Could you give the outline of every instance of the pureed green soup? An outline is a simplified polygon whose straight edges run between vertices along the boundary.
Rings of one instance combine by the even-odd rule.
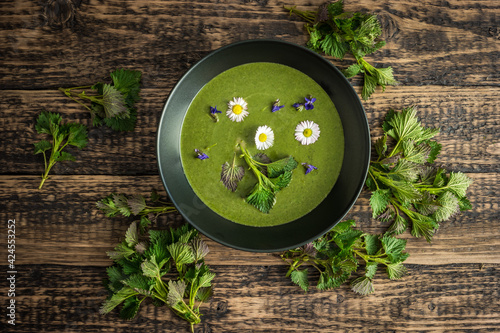
[[[313,80],[301,72],[288,66],[272,63],[249,63],[232,68],[220,74],[206,84],[199,92],[192,102],[185,117],[181,133],[181,159],[185,174],[194,191],[207,206],[222,217],[237,223],[254,226],[272,226],[287,223],[306,215],[322,202],[334,186],[341,169],[344,152],[344,136],[340,118],[332,101],[323,89]],[[252,190],[258,181],[243,159],[236,143],[242,140],[246,143],[246,147],[252,155],[263,152],[273,161],[292,155],[299,164],[294,171],[289,186],[277,192],[275,206],[266,214],[246,202],[245,198]],[[231,164],[236,153],[236,164],[244,167],[245,173],[235,192],[228,190],[220,180],[222,167],[226,161]],[[319,124],[320,136],[317,141],[309,145],[302,145],[295,137],[295,129],[298,124],[307,120]],[[226,114],[228,102],[241,96],[247,103],[249,113],[242,122],[231,121]],[[257,128],[263,125],[269,126],[274,132],[274,145],[266,150],[256,150],[255,136]],[[305,102],[304,97],[315,97],[314,109],[299,111],[291,105]],[[215,107],[223,113],[218,114],[219,121],[215,122],[210,113],[210,107]],[[210,158],[202,160],[198,158],[195,149],[201,149]],[[270,111],[275,100],[280,99],[281,109],[275,112]],[[306,168],[301,163],[313,164],[318,169],[306,174]]]

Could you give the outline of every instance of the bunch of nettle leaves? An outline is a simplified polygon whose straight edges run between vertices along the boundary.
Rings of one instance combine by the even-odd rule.
[[[376,15],[357,12],[344,12],[343,1],[328,2],[319,6],[316,11],[301,11],[294,7],[284,7],[290,14],[294,14],[306,21],[305,28],[309,36],[308,47],[313,50],[341,60],[349,53],[357,61],[342,72],[348,79],[364,72],[364,83],[362,91],[362,98],[366,100],[375,92],[376,87],[381,86],[383,90],[388,85],[395,85],[399,82],[394,79],[392,68],[376,68],[367,62],[364,57],[378,50],[386,44],[380,37],[382,33],[381,27]]]
[[[128,197],[122,194],[112,194],[97,203],[97,207],[110,217],[118,215],[129,216],[139,216],[139,220],[132,222],[125,235],[125,240],[118,244],[113,251],[108,252],[108,256],[116,263],[107,269],[108,279],[106,286],[111,294],[101,308],[102,315],[108,313],[121,304],[120,316],[125,319],[131,319],[135,317],[142,302],[149,297],[156,306],[167,305],[176,315],[190,323],[192,331],[195,324],[201,323],[199,306],[212,296],[213,290],[211,283],[215,275],[203,261],[209,251],[208,246],[200,237],[197,231],[186,224],[176,229],[160,230],[149,229],[152,222],[161,214],[171,213],[176,211],[175,207],[169,203],[160,201],[158,195],[154,191],[150,199],[156,206],[146,205],[146,199],[139,195]]]
[[[59,88],[64,94],[88,109],[92,115],[92,122],[94,126],[106,125],[115,130],[122,131],[132,131],[135,127],[137,113],[134,105],[139,99],[141,72],[132,70],[119,69],[110,74],[113,84],[97,83],[91,86],[87,86],[68,88]],[[42,140],[34,144],[35,146],[34,154],[43,154],[45,166],[39,189],[41,189],[44,183],[49,177],[49,173],[52,167],[58,162],[75,160],[74,155],[62,150],[69,145],[82,149],[88,144],[87,128],[84,124],[71,123],[61,124],[62,119],[59,114],[45,111],[39,115],[35,128],[39,134],[48,134],[52,140]],[[89,107],[83,101],[91,102]],[[51,155],[46,157],[49,150]],[[93,92],[84,92],[89,89]]]

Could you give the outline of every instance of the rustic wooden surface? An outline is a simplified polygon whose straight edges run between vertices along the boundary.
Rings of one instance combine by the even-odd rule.
[[[110,262],[104,253],[122,238],[128,223],[123,219],[107,219],[95,209],[95,202],[112,192],[147,193],[153,188],[163,191],[155,159],[155,134],[162,106],[174,84],[193,64],[214,49],[236,41],[258,38],[273,38],[303,44],[307,41],[299,19],[288,16],[282,5],[294,5],[313,11],[322,1],[285,2],[273,0],[118,1],[70,0],[72,12],[66,11],[63,0],[11,1],[0,3],[0,201],[2,277],[0,281],[1,332],[184,332],[189,327],[165,309],[146,304],[132,322],[121,321],[114,313],[103,317],[96,312],[106,295],[101,281]],[[468,191],[474,208],[443,224],[431,245],[404,235],[408,240],[408,275],[396,282],[379,275],[375,280],[375,293],[365,298],[352,293],[347,285],[330,292],[312,291],[306,295],[285,277],[286,267],[272,254],[257,254],[233,250],[209,240],[211,252],[207,260],[217,274],[214,299],[202,309],[204,317],[196,332],[407,332],[500,332],[500,241],[498,188],[500,183],[499,103],[500,89],[500,2],[493,0],[459,0],[449,1],[345,0],[346,10],[376,12],[381,20],[387,46],[369,58],[377,65],[392,65],[400,85],[375,94],[364,104],[374,138],[380,134],[379,126],[387,109],[416,105],[425,124],[443,128],[437,139],[444,147],[437,162],[450,170],[464,171],[475,181]],[[118,67],[142,70],[143,82],[137,128],[133,133],[116,133],[104,128],[90,128],[88,148],[77,153],[77,161],[57,164],[42,191],[36,190],[43,167],[42,157],[32,155],[32,144],[40,139],[34,128],[35,119],[42,109],[62,113],[66,118],[90,125],[87,112],[57,91],[57,87],[96,83]],[[16,327],[8,325],[4,310],[7,303],[7,220],[16,219]],[[348,216],[358,220],[360,229],[380,233],[387,227],[370,218],[368,194],[364,191]],[[177,215],[160,218],[159,227],[183,221]],[[351,83],[359,93],[361,83],[356,79]],[[349,62],[332,61],[341,69]]]

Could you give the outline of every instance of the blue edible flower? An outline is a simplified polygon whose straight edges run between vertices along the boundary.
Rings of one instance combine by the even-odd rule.
[[[279,105],[280,102],[278,98],[273,104],[272,107],[271,112],[275,112],[283,108],[285,106],[283,105]]]
[[[217,106],[213,107],[210,106],[210,113],[214,115],[218,113],[221,113],[221,111],[217,110]]]
[[[312,110],[314,107],[313,103],[316,101],[316,98],[312,98],[312,96],[309,96],[309,98],[306,97],[305,99],[306,101],[305,106],[304,104],[306,110]]]
[[[306,164],[305,162],[301,164],[306,167],[305,175],[306,174],[307,174],[314,170],[317,170],[318,168],[311,164],[307,163]]]
[[[209,156],[201,151],[202,150],[197,149],[193,150],[195,151],[197,155],[196,158],[201,159],[199,160],[204,160],[209,158]]]

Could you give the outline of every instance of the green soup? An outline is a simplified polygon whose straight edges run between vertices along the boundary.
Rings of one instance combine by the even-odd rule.
[[[341,168],[344,152],[344,137],[340,118],[332,101],[323,89],[313,80],[301,72],[288,66],[272,63],[249,63],[232,68],[220,74],[206,84],[199,92],[192,102],[185,117],[181,133],[181,159],[185,174],[194,191],[207,206],[222,217],[237,223],[254,226],[272,226],[290,222],[307,214],[323,201],[335,184]],[[277,193],[275,206],[266,214],[245,202],[245,198],[257,183],[257,179],[240,156],[240,152],[236,145],[242,139],[252,155],[263,151],[272,161],[292,155],[300,165],[294,170],[291,184]],[[236,164],[244,166],[245,174],[235,192],[228,190],[220,180],[222,165],[226,162],[232,163],[236,153]],[[295,127],[304,120],[312,121],[320,126],[320,137],[314,144],[303,145],[295,139]],[[242,97],[248,104],[248,114],[242,122],[232,122],[226,114],[228,102],[235,97]],[[257,150],[254,137],[258,126],[268,125],[274,132],[274,146],[262,151]],[[297,102],[304,103],[304,98],[309,96],[316,98],[314,109],[298,111],[292,105]],[[221,111],[218,122],[214,121],[210,114],[211,105]],[[278,98],[285,107],[275,112],[271,112],[272,104]],[[194,149],[200,149],[210,157],[204,160],[198,159]],[[310,163],[318,169],[305,175],[306,168],[300,163]]]

